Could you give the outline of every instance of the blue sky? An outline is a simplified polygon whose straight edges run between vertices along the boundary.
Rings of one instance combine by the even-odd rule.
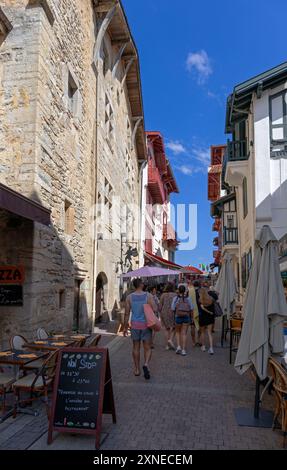
[[[211,230],[210,206],[207,197],[207,169],[210,145],[223,143],[227,140],[224,134],[225,106],[226,98],[235,85],[263,71],[287,60],[286,37],[284,22],[287,12],[287,0],[242,0],[235,2],[228,0],[210,1],[181,0],[179,3],[172,0],[123,0],[130,26],[139,51],[141,68],[146,130],[161,130],[167,144],[167,151],[172,163],[181,194],[172,197],[174,203],[198,204],[198,245],[193,251],[179,251],[176,258],[178,263],[186,265],[212,262],[212,241],[215,235]]]

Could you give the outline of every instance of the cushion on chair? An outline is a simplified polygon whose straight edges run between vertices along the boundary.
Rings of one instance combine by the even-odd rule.
[[[36,376],[36,374],[32,373],[14,382],[13,387],[14,388],[20,387],[21,388],[26,388],[30,389]],[[33,388],[43,388],[44,386],[43,380],[41,376],[39,376],[36,381]],[[52,381],[52,379],[47,379],[46,384],[47,385],[49,385]]]

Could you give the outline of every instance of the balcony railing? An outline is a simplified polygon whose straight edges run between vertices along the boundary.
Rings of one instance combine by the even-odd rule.
[[[228,139],[227,146],[228,161],[241,161],[248,160],[249,156],[247,141],[248,140],[237,140],[229,141]]]
[[[157,167],[155,167],[150,163],[149,162],[148,171],[148,184],[151,195],[153,199],[153,203],[158,204],[163,204],[166,200],[166,194],[161,175]]]
[[[238,244],[238,228],[232,228],[224,227],[224,232],[223,230],[224,238],[224,245],[231,244]]]

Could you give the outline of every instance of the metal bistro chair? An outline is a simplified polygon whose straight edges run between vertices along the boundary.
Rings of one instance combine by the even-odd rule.
[[[38,328],[36,333],[37,337],[37,339],[42,340],[44,340],[48,338],[49,336],[46,330],[42,327],[40,328]]]
[[[10,347],[11,349],[27,351],[26,347],[25,346],[28,342],[26,338],[24,336],[20,335],[15,335],[10,338]],[[23,365],[23,370],[29,370],[27,371],[38,369],[42,367],[44,363],[43,359],[36,359],[36,360],[24,366]]]
[[[282,367],[277,361],[272,358],[269,359],[269,364],[273,381],[273,386],[275,393],[276,400],[274,416],[273,423],[273,430],[275,429],[276,423],[279,416],[281,415],[281,427],[283,434],[283,449],[286,445],[287,431],[287,374]]]
[[[57,360],[58,354],[58,350],[53,352],[52,352],[44,363],[41,369],[39,369],[36,373],[32,373],[20,379],[13,383],[12,387],[14,392],[15,400],[14,411],[13,415],[15,419],[17,414],[17,410],[21,404],[32,404],[32,402],[38,399],[40,395],[44,396],[44,402],[46,406],[46,410],[48,418],[50,413],[48,399],[48,392],[52,387],[56,371]],[[21,391],[30,395],[21,401],[21,399]]]

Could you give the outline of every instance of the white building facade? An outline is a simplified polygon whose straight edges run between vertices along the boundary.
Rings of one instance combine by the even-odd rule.
[[[238,227],[238,244],[233,252],[237,264],[238,280],[241,291],[245,289],[252,263],[256,235],[263,225],[269,225],[279,241],[287,235],[287,62],[245,82],[235,87],[232,95],[228,98],[227,109],[226,132],[233,135],[228,144],[223,173],[223,183],[228,185],[228,194],[234,194],[236,213],[236,223]]]

